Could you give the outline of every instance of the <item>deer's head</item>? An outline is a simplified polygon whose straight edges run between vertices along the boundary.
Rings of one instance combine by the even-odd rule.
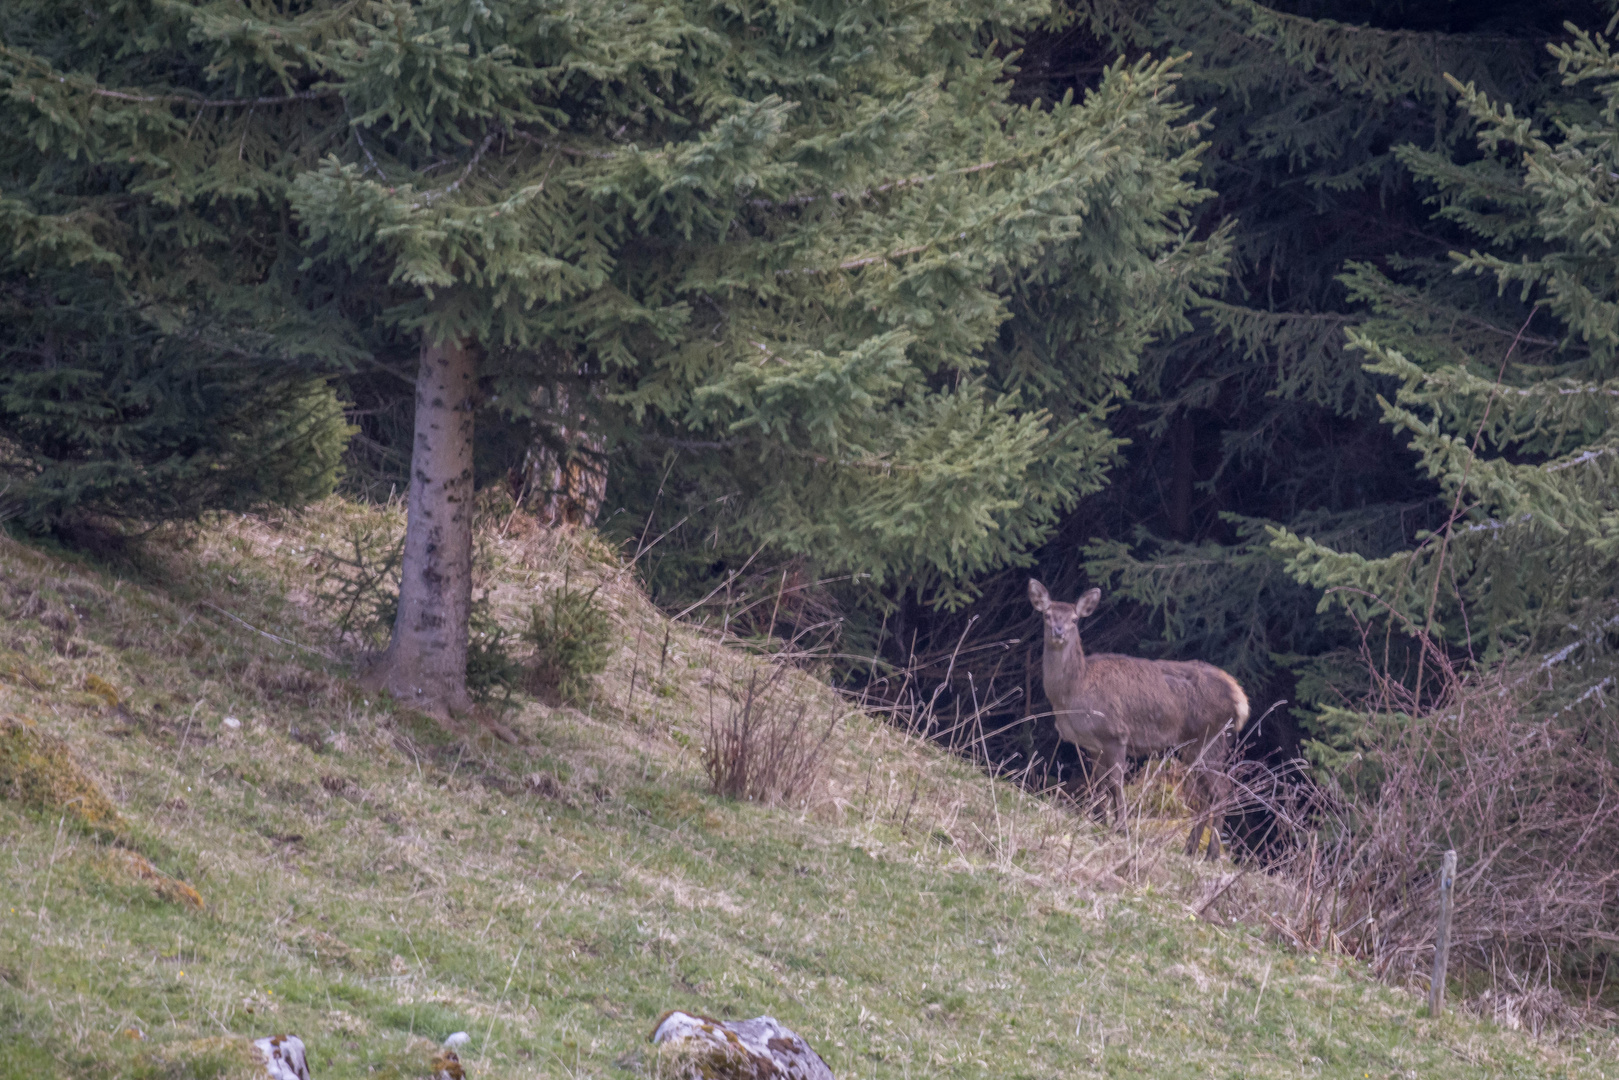
[[[1101,594],[1099,588],[1091,588],[1074,603],[1053,602],[1045,586],[1037,580],[1031,578],[1028,585],[1029,600],[1034,607],[1044,618],[1046,642],[1063,645],[1078,638],[1078,621],[1093,613],[1098,606]]]

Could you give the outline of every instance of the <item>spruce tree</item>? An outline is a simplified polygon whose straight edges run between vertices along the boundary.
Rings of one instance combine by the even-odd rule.
[[[1099,421],[1105,400],[1078,416],[1055,416],[1030,394],[985,375],[985,358],[1017,293],[1079,269],[1099,283],[1087,317],[1101,340],[1134,346],[1218,270],[1218,245],[1184,239],[1185,214],[1203,195],[1191,182],[1197,131],[1171,99],[1172,68],[1161,61],[1119,66],[1091,96],[1023,107],[1007,102],[1006,61],[988,46],[1040,12],[1037,5],[1002,8],[991,18],[945,2],[917,11],[870,4],[751,9],[692,4],[628,7],[431,3],[386,9],[385,27],[357,26],[351,48],[330,50],[330,80],[354,106],[356,144],[298,179],[292,199],[314,265],[370,276],[379,321],[420,335],[421,355],[401,616],[376,681],[428,709],[463,707],[472,415],[481,396],[519,413],[560,373],[598,372],[597,391],[649,435],[704,445],[707,468],[744,478],[739,523],[783,551],[814,551],[829,567],[881,577],[920,570],[948,583],[1018,557],[1085,485],[1096,485],[1117,443]]]
[[[1619,221],[1619,63],[1604,36],[1570,27],[1571,40],[1553,47],[1565,93],[1528,115],[1468,84],[1454,83],[1467,116],[1478,124],[1478,152],[1459,158],[1405,147],[1399,156],[1431,189],[1440,216],[1471,236],[1478,246],[1452,253],[1445,265],[1412,261],[1387,268],[1353,265],[1345,279],[1371,312],[1349,339],[1371,372],[1391,380],[1396,391],[1381,401],[1383,421],[1408,440],[1449,511],[1442,523],[1398,550],[1375,559],[1285,530],[1275,542],[1294,574],[1364,620],[1390,621],[1395,631],[1429,638],[1437,647],[1487,664],[1526,655],[1554,710],[1602,696],[1613,683],[1619,528],[1619,284],[1612,252]],[[1349,751],[1362,732],[1353,715],[1334,711],[1338,750]]]
[[[1378,395],[1392,388],[1348,343],[1346,332],[1368,316],[1359,294],[1341,275],[1349,265],[1440,259],[1461,237],[1431,214],[1423,189],[1401,160],[1402,146],[1448,155],[1470,145],[1471,120],[1455,111],[1447,75],[1530,109],[1556,95],[1556,64],[1545,51],[1567,17],[1591,18],[1590,5],[1287,4],[1172,1],[1089,8],[1090,23],[1112,43],[1192,49],[1187,91],[1199,104],[1217,110],[1206,182],[1221,193],[1209,209],[1235,216],[1233,281],[1223,296],[1199,308],[1193,330],[1150,354],[1137,394],[1142,466],[1163,479],[1153,498],[1130,504],[1144,528],[1089,539],[1086,573],[1147,607],[1175,654],[1210,658],[1296,702],[1301,695],[1296,680],[1348,674],[1323,660],[1356,641],[1348,622],[1316,612],[1317,593],[1293,582],[1268,542],[1274,523],[1371,556],[1404,549],[1415,530],[1437,526],[1448,510],[1394,434],[1379,421]]]
[[[1219,239],[1188,240],[1198,127],[1173,100],[1173,66],[1150,61],[1118,66],[1093,93],[1027,105],[1009,101],[1007,42],[1046,9],[1033,0],[988,11],[958,4],[596,5],[557,0],[351,4],[316,0],[284,6],[113,1],[13,6],[5,14],[4,61],[15,131],[4,197],[17,288],[78,277],[99,282],[94,327],[148,324],[163,342],[165,388],[238,364],[188,400],[191,416],[145,430],[156,444],[229,413],[219,402],[276,401],[283,428],[308,429],[306,376],[354,363],[397,367],[406,350],[416,355],[414,460],[401,615],[377,681],[427,709],[463,707],[474,410],[522,416],[560,382],[583,379],[585,392],[644,438],[704,445],[697,472],[732,477],[726,496],[751,534],[786,551],[813,551],[831,567],[883,578],[919,571],[947,585],[1018,557],[1080,492],[1098,486],[1118,443],[1101,421],[1141,343],[1219,273]],[[1054,342],[1002,332],[1009,312],[1053,306],[1096,344],[1030,365],[1028,351]],[[57,379],[50,349],[25,344],[47,360],[9,390],[13,417],[48,415],[37,404],[88,378]],[[85,434],[99,400],[60,414],[93,460],[118,438]],[[1045,404],[1037,390],[1077,363],[1090,397]],[[114,389],[177,404],[126,364]],[[79,352],[105,365],[107,330],[90,329]],[[174,478],[141,459],[128,470],[162,487]],[[277,447],[261,433],[230,431],[230,446]]]
[[[1212,114],[1200,181],[1219,195],[1199,208],[1200,226],[1231,220],[1232,274],[1224,293],[1192,311],[1188,328],[1150,345],[1112,429],[1129,441],[1107,487],[1082,501],[1036,554],[1041,578],[1066,597],[1100,584],[1108,598],[1088,638],[1101,648],[1214,662],[1239,675],[1262,714],[1273,701],[1289,702],[1257,724],[1256,751],[1292,756],[1319,721],[1308,703],[1355,676],[1360,635],[1339,609],[1317,612],[1320,591],[1289,574],[1268,530],[1275,525],[1372,558],[1407,549],[1415,532],[1441,526],[1451,507],[1395,431],[1381,421],[1378,394],[1393,394],[1395,384],[1347,346],[1346,331],[1373,316],[1343,273],[1349,264],[1433,263],[1464,239],[1451,222],[1433,217],[1426,189],[1399,159],[1406,144],[1449,156],[1472,147],[1471,118],[1454,110],[1448,73],[1522,108],[1540,108],[1563,94],[1547,43],[1568,39],[1565,18],[1587,25],[1608,18],[1603,3],[1344,3],[1331,0],[1266,5],[1230,0],[1078,0],[1025,47],[1016,93],[1025,98],[1087,85],[1121,52],[1187,51],[1181,94]],[[972,618],[969,642],[1025,638],[1036,630],[1023,596],[1024,574],[1007,572],[977,580],[984,599],[953,618],[921,615],[917,651],[948,657]],[[996,675],[997,693],[1025,687],[1023,657],[986,649],[952,668],[963,698]],[[1001,754],[1056,753],[1054,732],[1029,740],[1015,721],[1044,707],[1016,696],[988,725],[1011,732]]]
[[[301,160],[313,165],[324,133],[347,137],[339,102],[304,89],[253,52],[222,12],[146,3],[61,4],[21,0],[0,10],[0,260],[0,513],[46,528],[88,512],[151,521],[225,508],[296,503],[331,491],[348,431],[330,376],[346,368],[359,352],[357,341],[296,269],[300,256],[284,196]],[[277,46],[282,59],[297,51],[314,28]]]

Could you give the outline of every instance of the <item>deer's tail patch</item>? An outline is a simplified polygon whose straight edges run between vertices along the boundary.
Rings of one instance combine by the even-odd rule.
[[[1247,697],[1240,685],[1229,673],[1222,671],[1220,673],[1230,687],[1234,700],[1235,730],[1240,731],[1249,719],[1250,713],[1250,705]]]

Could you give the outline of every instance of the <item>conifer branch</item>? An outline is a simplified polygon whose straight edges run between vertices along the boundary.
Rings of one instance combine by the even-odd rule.
[[[1354,24],[1328,18],[1318,18],[1281,11],[1253,0],[1234,0],[1235,7],[1248,13],[1251,19],[1270,22],[1280,29],[1285,28],[1295,35],[1292,40],[1307,40],[1303,35],[1312,34],[1322,37],[1336,35],[1368,42],[1369,49],[1387,51],[1410,42],[1430,43],[1451,42],[1473,46],[1480,44],[1504,45],[1531,49],[1544,46],[1557,39],[1550,37],[1517,37],[1505,34],[1458,33],[1404,29],[1386,29],[1364,24]]]
[[[894,180],[857,191],[835,191],[824,195],[800,194],[777,200],[760,198],[748,200],[748,205],[761,209],[789,208],[810,205],[825,199],[833,201],[864,200],[873,196],[925,184],[942,177],[970,175],[1010,163],[1028,154],[977,163],[960,168]],[[544,139],[515,129],[512,136],[539,148],[556,151],[571,157],[613,162],[624,155],[620,152],[588,150]],[[655,152],[641,152],[644,157],[656,160],[666,155]]]
[[[498,133],[498,129],[488,134],[458,177],[447,186],[436,191],[425,193],[422,198],[412,205],[413,209],[423,207],[442,197],[454,193],[468,177],[491,145]]]
[[[943,176],[964,176],[991,169],[1010,162],[1012,157],[979,163],[971,166],[892,181],[856,192],[835,191],[825,196],[805,195],[794,196],[778,201],[759,199],[750,200],[750,206],[769,209],[810,205],[824,198],[834,201],[863,200],[879,194],[925,184]]]
[[[845,261],[839,264],[839,269],[848,270],[854,269],[877,263],[894,261],[907,256],[927,250],[930,245],[922,244],[900,249],[884,254],[863,257]]]
[[[360,148],[370,164],[383,179],[387,180],[386,174],[366,143],[360,133],[359,126],[354,120],[345,100],[345,114],[350,120],[349,126]]]
[[[580,157],[608,161],[616,159],[619,155],[611,152],[588,150],[550,141],[514,128],[511,133],[515,138],[540,148],[561,153],[571,157]],[[663,155],[654,153],[648,156],[656,158]]]
[[[160,103],[212,108],[253,107],[264,105],[288,104],[300,101],[325,99],[339,96],[336,89],[306,91],[292,94],[252,98],[202,99],[180,94],[160,95],[140,95],[90,86],[89,91],[92,95],[137,103]]]
[[[1585,451],[1576,457],[1571,459],[1546,466],[1546,472],[1556,472],[1588,463],[1594,460],[1611,455],[1615,453],[1615,447],[1602,447]]]
[[[1539,302],[1531,308],[1518,333],[1504,355],[1490,395],[1466,456],[1451,512],[1439,539],[1433,586],[1429,599],[1423,630],[1424,650],[1419,654],[1416,684],[1421,686],[1427,653],[1428,637],[1434,632],[1435,618],[1438,606],[1441,577],[1455,525],[1464,512],[1462,504],[1472,466],[1477,457],[1497,391],[1501,387],[1511,357],[1540,307]]]
[[[890,262],[928,250],[938,244],[940,240],[936,240],[894,250],[887,253],[860,257],[839,263],[837,269],[846,270],[855,269],[881,262]],[[1014,199],[1009,205],[998,208],[978,220],[969,222],[967,226],[954,235],[956,239],[965,240],[969,231],[977,231],[992,222],[1003,219],[1012,208],[1029,202],[1032,195],[1025,193]],[[974,172],[993,167],[1004,162],[986,162],[962,171]]]
[[[318,88],[289,94],[239,98],[203,98],[187,94],[143,94],[109,89],[76,77],[70,84],[68,76],[59,73],[48,63],[31,54],[0,46],[0,55],[34,70],[42,76],[86,92],[93,96],[141,104],[177,104],[201,108],[226,108],[284,104],[340,96],[337,87]]]
[[[663,446],[675,449],[704,450],[728,450],[744,444],[742,440],[709,440],[685,439],[655,434],[641,435],[641,441],[652,445]]]

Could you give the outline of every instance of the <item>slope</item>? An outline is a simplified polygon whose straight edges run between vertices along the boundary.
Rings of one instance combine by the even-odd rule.
[[[806,674],[792,675],[795,702],[839,729],[824,787],[797,808],[763,807],[709,796],[699,759],[710,713],[727,705],[766,660],[656,612],[618,561],[588,536],[484,529],[484,565],[493,616],[515,628],[537,597],[565,581],[595,583],[618,632],[608,669],[579,706],[520,699],[495,721],[448,727],[365,696],[346,679],[352,654],[314,599],[318,555],[358,528],[395,529],[398,513],[331,502],[277,521],[234,517],[152,538],[135,564],[100,564],[0,537],[0,709],[12,738],[59,739],[115,805],[117,821],[87,822],[72,799],[0,800],[0,1076],[197,1078],[253,1075],[245,1040],[281,1030],[303,1037],[317,1078],[426,1076],[429,1049],[453,1030],[473,1035],[462,1056],[473,1078],[654,1076],[658,1065],[644,1039],[668,1007],[735,1017],[770,1012],[807,1037],[841,1077],[1262,1076],[1619,1076],[1619,1046],[1606,1037],[1546,1044],[1458,1014],[1427,1021],[1413,996],[1374,984],[1352,967],[1282,949],[1243,925],[1193,919],[1186,904],[1212,880],[1147,837],[1132,843],[1107,835],[851,708]]]

